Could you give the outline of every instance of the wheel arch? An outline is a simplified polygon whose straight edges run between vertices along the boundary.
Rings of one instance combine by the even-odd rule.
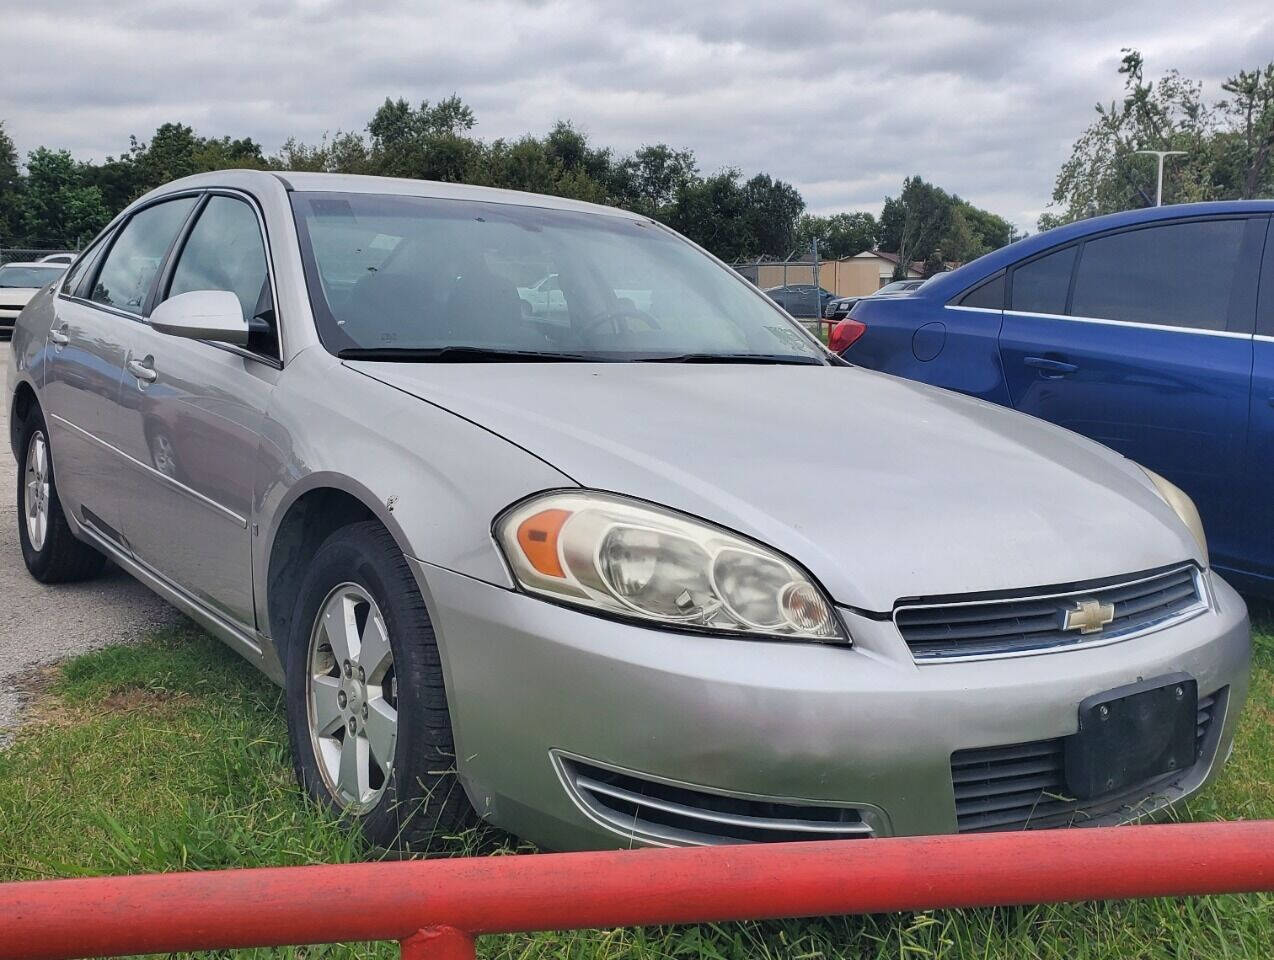
[[[9,414],[9,421],[10,445],[16,459],[19,455],[19,444],[23,427],[27,418],[33,409],[39,408],[40,404],[34,388],[26,379],[19,381],[15,388]]]
[[[266,629],[281,663],[287,662],[283,645],[288,635],[297,594],[306,571],[305,558],[312,556],[325,539],[337,530],[362,521],[375,521],[385,528],[404,555],[412,556],[404,531],[392,516],[392,508],[383,503],[364,486],[346,476],[317,474],[309,476],[306,483],[289,491],[289,496],[274,513],[275,521],[266,533],[268,547],[265,555],[264,606]]]

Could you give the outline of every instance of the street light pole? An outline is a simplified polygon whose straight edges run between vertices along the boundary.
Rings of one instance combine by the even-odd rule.
[[[1157,157],[1157,172],[1156,207],[1161,206],[1162,197],[1163,174],[1165,157],[1175,155],[1185,155],[1187,151],[1165,150],[1138,150],[1134,153],[1146,155],[1152,155]]]

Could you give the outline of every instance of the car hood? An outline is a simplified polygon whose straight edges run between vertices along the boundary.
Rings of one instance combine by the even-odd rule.
[[[9,307],[20,307],[25,306],[41,288],[13,287],[0,287],[0,306]]]
[[[348,362],[349,367],[486,427],[551,464],[583,486],[627,494],[687,512],[740,532],[787,553],[810,570],[839,604],[886,612],[900,599],[1062,584],[1153,569],[1198,554],[1188,531],[1134,463],[1076,434],[982,401],[859,368],[680,364],[415,364]]]

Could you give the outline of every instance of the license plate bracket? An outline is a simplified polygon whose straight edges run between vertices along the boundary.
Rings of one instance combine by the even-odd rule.
[[[1134,683],[1086,698],[1079,705],[1079,731],[1064,741],[1064,766],[1067,795],[1082,800],[1112,793],[1192,766],[1197,760],[1196,727],[1198,695],[1197,681],[1183,672]]]

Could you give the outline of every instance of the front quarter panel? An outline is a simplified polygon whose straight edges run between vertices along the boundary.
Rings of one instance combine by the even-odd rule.
[[[315,488],[335,488],[358,498],[384,523],[408,557],[508,589],[515,586],[491,535],[493,517],[514,501],[536,491],[575,485],[571,479],[514,444],[454,414],[350,369],[318,346],[295,356],[285,369],[274,392],[264,429],[256,497],[259,531],[254,544],[254,570],[268,570],[271,545],[290,505]],[[257,576],[256,614],[263,631],[269,622],[263,575]]]

